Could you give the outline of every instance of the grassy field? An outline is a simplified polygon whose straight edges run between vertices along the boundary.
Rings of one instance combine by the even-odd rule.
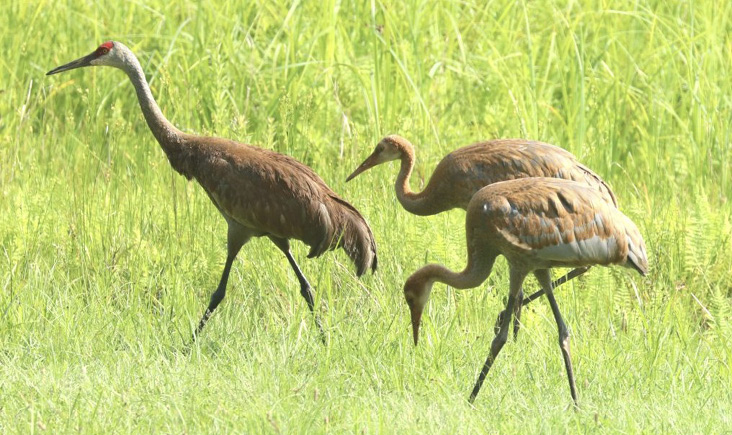
[[[482,432],[718,432],[732,428],[732,2],[592,1],[302,1],[143,2],[9,1],[0,17],[0,378],[0,432],[249,432],[469,433]],[[420,347],[412,346],[408,312],[401,291],[405,277],[428,261],[461,269],[466,261],[462,210],[425,218],[410,215],[397,203],[393,189],[398,164],[383,165],[346,184],[345,178],[389,132],[402,134],[417,145],[418,165],[411,187],[421,189],[438,160],[453,148],[491,137],[527,137],[566,147],[613,185],[623,211],[639,226],[649,250],[650,272],[644,279],[625,270],[599,268],[555,293],[570,328],[581,409],[573,413],[551,309],[541,298],[524,313],[525,329],[505,346],[474,405],[466,400],[492,339],[493,322],[507,295],[508,271],[502,258],[483,287],[463,292],[438,284],[425,313]],[[314,287],[329,343],[321,344],[286,258],[267,240],[254,240],[243,249],[232,271],[228,295],[196,345],[186,353],[186,343],[218,281],[225,258],[225,224],[200,187],[175,174],[143,121],[131,84],[121,71],[95,67],[46,78],[45,71],[88,53],[107,38],[121,41],[137,52],[165,115],[182,130],[231,138],[291,155],[314,168],[334,190],[360,209],[372,227],[379,246],[379,271],[358,281],[343,251],[306,261],[307,247],[295,241],[294,252]]]

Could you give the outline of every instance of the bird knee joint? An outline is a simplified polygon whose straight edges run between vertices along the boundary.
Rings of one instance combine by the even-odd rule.
[[[565,332],[564,334],[560,334],[559,340],[559,344],[562,349],[569,350],[570,344],[570,338],[569,334]]]
[[[507,341],[507,331],[502,329],[498,335],[496,335],[492,343],[491,347],[494,349],[500,349]]]
[[[309,285],[302,285],[301,288],[301,295],[305,297],[311,297],[312,293],[311,288]]]
[[[221,302],[224,298],[225,296],[225,292],[215,291],[212,295],[210,299],[210,303],[213,304],[217,304]]]

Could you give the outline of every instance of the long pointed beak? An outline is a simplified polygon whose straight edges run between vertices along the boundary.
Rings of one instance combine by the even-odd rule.
[[[88,55],[53,69],[45,74],[47,75],[51,75],[74,69],[89,66],[91,66],[91,60],[95,59],[94,53]]]
[[[419,334],[419,330],[421,321],[421,317],[423,312],[423,307],[411,306],[410,305],[411,319],[413,331],[413,338],[415,346],[418,345]]]
[[[378,159],[378,155],[374,153],[369,156],[352,174],[347,177],[346,182],[347,182],[354,178],[365,171],[381,163]]]

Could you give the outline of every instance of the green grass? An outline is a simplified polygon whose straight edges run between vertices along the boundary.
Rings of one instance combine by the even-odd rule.
[[[717,432],[732,426],[732,145],[732,2],[602,1],[568,2],[552,1],[386,2],[336,1],[280,3],[228,1],[213,6],[205,2],[8,2],[0,19],[0,344],[0,432],[385,432]],[[438,284],[425,313],[422,343],[415,349],[401,289],[405,277],[428,261],[462,269],[465,260],[463,211],[424,218],[409,215],[398,205],[393,190],[397,164],[380,166],[346,185],[345,179],[384,134],[399,133],[418,145],[418,167],[412,187],[423,185],[437,161],[452,149],[489,137],[528,137],[566,147],[613,185],[624,212],[637,223],[647,243],[652,268],[646,279],[621,269],[598,268],[556,294],[570,327],[581,409],[573,413],[551,311],[543,298],[529,306],[518,341],[508,341],[473,407],[465,401],[491,343],[493,322],[507,293],[507,267],[501,260],[483,288],[459,292]],[[121,72],[97,67],[46,78],[45,71],[89,52],[107,38],[124,42],[139,55],[163,112],[182,130],[236,139],[288,154],[313,167],[341,195],[359,208],[372,226],[379,248],[379,273],[357,280],[343,251],[306,261],[306,247],[296,241],[294,252],[314,286],[329,341],[322,346],[287,261],[267,239],[247,244],[233,268],[227,297],[190,353],[184,347],[220,276],[225,256],[225,223],[200,188],[174,173],[146,126],[127,78]]]

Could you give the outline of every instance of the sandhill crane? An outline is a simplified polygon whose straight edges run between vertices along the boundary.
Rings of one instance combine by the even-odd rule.
[[[547,177],[574,180],[598,189],[605,201],[617,208],[616,196],[601,177],[579,162],[574,155],[559,147],[545,143],[521,139],[500,139],[481,142],[460,148],[450,153],[439,162],[422,192],[416,193],[410,190],[409,181],[415,162],[414,146],[406,139],[397,135],[389,135],[380,141],[371,155],[348,177],[347,182],[374,166],[398,159],[402,163],[395,184],[397,199],[408,212],[423,216],[432,215],[455,208],[466,209],[473,195],[482,188],[496,182],[528,177]],[[517,334],[522,306],[543,295],[542,289],[525,298],[520,292],[520,302],[515,307],[514,337]],[[573,270],[553,283],[555,287],[586,272],[589,268],[579,268]],[[500,323],[506,312],[501,312],[496,323]]]
[[[341,246],[354,263],[358,277],[377,266],[376,245],[369,226],[356,209],[333,192],[312,169],[288,156],[228,139],[198,136],[181,132],[165,118],[154,99],[138,59],[127,46],[115,41],[107,41],[90,54],[49,71],[47,75],[87,66],[109,66],[121,69],[127,74],[134,86],[144,116],[150,129],[165,153],[173,169],[188,179],[196,179],[228,224],[226,261],[219,284],[194,333],[194,340],[225,295],[228,278],[233,261],[243,245],[253,237],[266,236],[284,253],[299,281],[301,293],[314,314],[314,300],[311,287],[291,253],[289,239],[298,239],[310,246],[309,259]],[[324,340],[323,331],[317,316],[315,321]]]
[[[514,306],[519,303],[519,295],[522,284],[528,273],[533,272],[549,300],[559,331],[559,342],[569,380],[571,396],[577,406],[577,395],[570,355],[569,334],[553,294],[550,268],[601,265],[619,265],[633,269],[645,276],[648,266],[644,241],[635,224],[627,217],[606,201],[598,190],[573,181],[550,178],[525,178],[492,184],[482,189],[471,199],[466,212],[467,265],[462,272],[456,273],[438,264],[426,265],[411,275],[405,282],[404,295],[410,309],[414,343],[418,343],[421,317],[434,283],[439,281],[458,289],[466,289],[478,286],[487,279],[498,254],[507,258],[510,270],[509,297],[499,331],[492,342],[490,352],[469,399],[473,403],[493,362],[506,341],[508,328]]]

